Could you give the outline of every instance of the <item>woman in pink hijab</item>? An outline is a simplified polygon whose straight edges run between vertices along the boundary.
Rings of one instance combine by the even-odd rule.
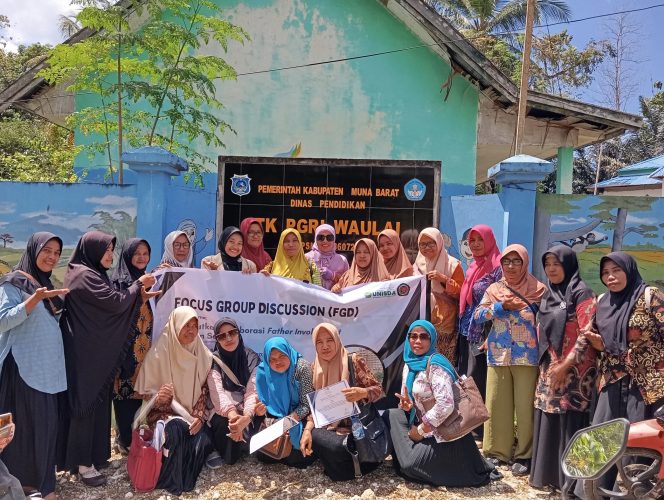
[[[244,244],[242,250],[241,256],[255,263],[258,270],[259,271],[272,261],[271,257],[264,249],[263,241],[264,233],[263,229],[259,220],[255,218],[249,217],[241,221],[240,228],[244,238]]]
[[[349,268],[347,258],[341,254],[336,253],[336,234],[334,229],[331,225],[323,224],[316,228],[312,250],[304,256],[309,260],[313,260],[317,267],[320,273],[323,287],[330,290],[332,287]]]
[[[473,322],[473,314],[490,284],[502,279],[502,269],[500,265],[500,251],[497,245],[493,231],[488,225],[478,224],[471,229],[468,236],[468,243],[473,256],[473,260],[466,273],[466,278],[461,288],[459,306],[458,369],[459,373],[474,377],[473,378],[484,398],[486,390],[487,362],[485,352],[470,347],[478,345],[483,341],[482,337],[483,325]],[[481,438],[483,428],[479,427],[476,431],[477,435]]]

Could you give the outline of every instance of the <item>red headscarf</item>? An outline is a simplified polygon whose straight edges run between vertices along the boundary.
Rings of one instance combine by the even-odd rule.
[[[243,220],[240,225],[240,229],[244,237],[244,242],[241,254],[241,256],[255,263],[258,271],[262,270],[272,259],[268,253],[264,249],[263,240],[258,247],[251,247],[248,242],[249,240],[248,232],[251,224],[255,223],[263,230],[262,226],[259,220],[255,218],[250,217]]]
[[[484,243],[484,250],[482,255],[473,254],[473,261],[468,268],[465,279],[461,288],[459,305],[460,309],[460,315],[464,313],[466,306],[472,304],[472,288],[475,282],[492,271],[500,265],[500,251],[496,243],[495,236],[492,230],[489,226],[482,224],[474,225],[468,235],[469,240],[474,233],[478,234],[482,239]]]

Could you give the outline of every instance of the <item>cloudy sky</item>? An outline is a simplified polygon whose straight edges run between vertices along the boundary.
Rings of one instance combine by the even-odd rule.
[[[0,0],[0,13],[9,16],[12,25],[8,33],[11,39],[7,45],[8,50],[15,50],[17,45],[37,42],[55,44],[63,40],[58,30],[58,19],[61,14],[70,15],[74,13],[74,8],[70,6],[70,0]],[[630,21],[639,26],[639,35],[635,48],[635,58],[639,61],[635,66],[639,95],[651,95],[652,82],[664,80],[664,53],[661,49],[664,44],[664,32],[661,28],[664,23],[664,7],[630,14]],[[576,19],[628,9],[640,8],[657,4],[657,0],[566,0],[572,11],[572,18]],[[556,32],[566,27],[574,37],[574,42],[580,46],[592,39],[600,39],[606,35],[605,19],[595,19],[552,28],[550,32]],[[587,101],[597,103],[602,101],[595,84],[580,96]],[[637,94],[629,102],[627,111],[638,112]]]

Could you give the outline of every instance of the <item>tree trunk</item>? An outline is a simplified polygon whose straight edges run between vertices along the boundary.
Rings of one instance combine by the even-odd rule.
[[[620,251],[622,248],[622,243],[625,231],[626,219],[628,211],[626,208],[618,208],[613,236],[612,248],[612,252]]]

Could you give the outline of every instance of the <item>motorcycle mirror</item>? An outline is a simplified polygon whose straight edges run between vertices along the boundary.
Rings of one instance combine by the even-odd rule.
[[[561,459],[561,466],[565,475],[573,479],[592,480],[599,478],[612,467],[624,452],[626,446],[629,429],[629,421],[625,419],[615,419],[604,423],[594,425],[576,432],[567,446]]]

